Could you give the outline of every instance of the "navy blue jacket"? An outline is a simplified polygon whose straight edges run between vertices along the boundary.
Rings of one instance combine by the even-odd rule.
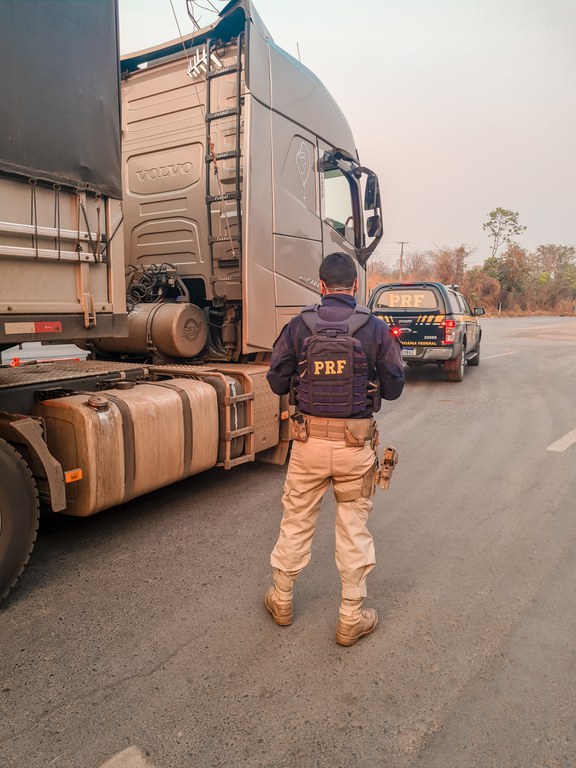
[[[368,364],[369,376],[372,381],[379,381],[382,399],[396,400],[402,392],[404,384],[404,377],[400,343],[390,332],[386,323],[372,315],[364,326],[354,336],[361,342]],[[274,393],[281,395],[289,393],[292,378],[296,373],[304,340],[311,333],[300,316],[296,316],[285,326],[274,345],[270,367],[267,377],[270,386]],[[321,318],[328,321],[342,319],[342,310],[345,306],[351,310],[356,306],[356,298],[347,294],[330,294],[322,297],[320,313]],[[369,409],[365,414],[359,414],[357,418],[364,418],[372,415]]]

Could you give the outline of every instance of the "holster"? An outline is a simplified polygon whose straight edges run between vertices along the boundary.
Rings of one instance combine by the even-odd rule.
[[[399,455],[397,450],[392,446],[390,446],[385,449],[378,472],[378,486],[383,490],[388,490],[392,474],[397,464]]]

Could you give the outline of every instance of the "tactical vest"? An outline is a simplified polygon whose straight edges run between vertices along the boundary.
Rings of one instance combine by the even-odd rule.
[[[294,384],[294,400],[302,412],[319,417],[349,418],[364,413],[368,406],[369,373],[367,359],[361,344],[354,336],[369,320],[371,313],[366,307],[356,307],[347,319],[342,321],[325,321],[320,318],[318,304],[305,308],[300,316],[311,333],[304,341]]]

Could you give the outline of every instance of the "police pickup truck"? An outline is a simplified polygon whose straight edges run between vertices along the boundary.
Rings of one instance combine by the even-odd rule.
[[[479,307],[472,310],[457,286],[447,286],[440,283],[427,281],[410,283],[388,283],[379,285],[372,290],[368,305],[374,314],[384,320],[401,343],[403,360],[411,367],[432,363],[443,366],[448,380],[459,382],[463,380],[465,365],[477,366],[480,362],[481,329],[478,316],[485,314],[485,310]]]

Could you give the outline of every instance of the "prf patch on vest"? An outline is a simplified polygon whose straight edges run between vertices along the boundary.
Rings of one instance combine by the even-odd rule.
[[[349,368],[349,360],[343,359],[334,360],[330,359],[328,360],[313,360],[313,374],[315,377],[319,377],[335,375],[339,376],[346,373],[346,369]]]

